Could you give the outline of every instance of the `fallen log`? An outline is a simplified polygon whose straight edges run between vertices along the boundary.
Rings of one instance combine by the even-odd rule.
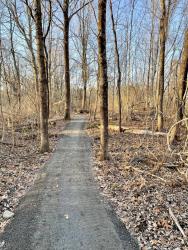
[[[35,128],[35,129],[39,127],[39,123],[35,121],[31,122],[31,121],[27,123],[28,124],[15,125],[15,131],[17,132],[21,132],[25,129],[31,130],[31,129]],[[49,119],[48,122],[49,125],[56,125],[56,122],[63,120],[65,118],[52,118],[54,119]]]
[[[141,135],[159,136],[167,136],[167,133],[163,132],[155,132],[150,130],[144,129],[146,130],[142,129],[139,129],[133,128],[122,126],[122,132],[131,133]],[[113,131],[119,131],[119,127],[116,125],[109,125],[109,129]]]

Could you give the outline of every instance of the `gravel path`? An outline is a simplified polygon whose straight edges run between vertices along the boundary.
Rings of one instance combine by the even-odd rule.
[[[117,219],[109,205],[104,202],[100,196],[95,182],[93,178],[91,166],[91,147],[90,140],[83,130],[86,123],[85,118],[77,116],[74,120],[67,124],[63,133],[57,148],[52,157],[41,172],[40,175],[33,188],[22,200],[16,212],[15,217],[12,222],[8,225],[4,233],[0,237],[0,243],[5,242],[4,246],[0,248],[4,250],[83,250],[120,250],[124,249],[131,250],[138,249],[137,245],[123,225]]]

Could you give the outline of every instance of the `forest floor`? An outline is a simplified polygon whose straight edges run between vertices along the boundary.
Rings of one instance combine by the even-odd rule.
[[[14,136],[15,138],[16,144],[13,148],[12,143],[12,137],[11,132],[6,133],[4,143],[0,142],[0,183],[0,232],[2,232],[4,228],[9,222],[10,220],[5,219],[1,216],[4,211],[8,210],[13,212],[17,206],[20,200],[28,190],[32,187],[37,176],[41,168],[44,164],[51,156],[55,148],[57,142],[59,138],[59,133],[64,125],[63,119],[59,118],[50,124],[49,128],[50,142],[50,146],[51,152],[43,154],[40,153],[38,149],[39,147],[37,138],[38,134],[36,127],[33,131],[29,125],[21,129],[15,128]]]
[[[95,175],[101,189],[102,194],[110,201],[114,210],[130,232],[138,239],[142,250],[158,249],[159,250],[184,250],[188,249],[187,243],[178,227],[177,221],[186,237],[188,237],[188,185],[184,177],[181,173],[186,170],[186,159],[182,162],[177,156],[169,153],[165,136],[153,136],[142,134],[141,135],[128,132],[119,133],[115,131],[110,131],[109,149],[110,155],[110,161],[99,162],[100,143],[99,138],[99,129],[98,122],[93,122],[88,125],[88,130],[93,142]],[[64,123],[62,119],[50,125],[50,142],[52,151],[48,154],[39,154],[36,138],[37,134],[30,130],[19,131],[15,133],[17,139],[18,145],[13,148],[11,144],[11,137],[6,136],[6,144],[0,143],[0,174],[1,178],[0,189],[0,214],[7,210],[14,211],[23,195],[31,188],[41,168],[47,160],[51,157],[54,150]],[[145,123],[133,120],[125,125],[133,129],[152,129],[151,123],[146,127]],[[5,220],[0,216],[0,230],[2,231],[9,220]],[[174,220],[174,216],[178,220]]]
[[[3,246],[0,248],[6,250],[36,250],[53,249],[60,250],[64,249],[69,250],[97,250],[101,249],[106,250],[139,250],[138,244],[130,234],[120,222],[109,204],[105,202],[99,194],[99,190],[93,177],[92,168],[93,163],[91,156],[91,141],[86,132],[86,120],[84,116],[77,116],[67,123],[64,129],[61,133],[62,135],[51,158],[42,169],[32,189],[24,197],[17,208],[13,219],[0,236],[0,242]]]
[[[110,131],[109,146],[110,160],[103,162],[99,161],[100,148],[99,127],[98,123],[91,122],[88,126],[88,132],[93,140],[93,144],[95,167],[94,172],[101,189],[102,194],[110,201],[115,211],[126,227],[138,240],[142,250],[158,249],[159,250],[184,250],[188,249],[187,239],[188,235],[188,184],[183,176],[177,170],[184,172],[187,168],[177,157],[169,153],[166,141],[166,136],[153,136],[141,134],[141,135],[127,132],[119,133],[115,131]],[[133,121],[125,124],[133,129],[144,129],[146,125]],[[181,228],[178,228],[178,222]],[[182,228],[182,234],[180,231]]]

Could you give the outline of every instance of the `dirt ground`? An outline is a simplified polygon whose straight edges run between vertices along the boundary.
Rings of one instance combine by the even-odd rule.
[[[88,132],[92,138],[93,144],[95,167],[95,172],[96,178],[100,185],[102,194],[109,199],[116,212],[127,228],[138,240],[142,250],[146,249],[171,250],[183,250],[188,249],[187,240],[184,238],[173,217],[175,216],[186,237],[188,237],[188,184],[185,177],[182,173],[187,170],[186,159],[182,162],[176,154],[169,153],[166,141],[166,137],[160,136],[140,135],[126,132],[120,133],[114,131],[110,131],[109,148],[110,160],[103,162],[99,161],[100,146],[99,129],[98,123],[91,122],[88,128]],[[144,124],[140,125],[135,121],[128,124],[134,128],[143,128]],[[149,127],[152,127],[150,123]]]

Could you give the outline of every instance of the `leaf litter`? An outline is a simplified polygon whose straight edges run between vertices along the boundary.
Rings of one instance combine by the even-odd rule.
[[[38,151],[39,145],[39,141],[37,135],[37,131],[35,131],[36,135],[37,136],[33,136],[33,131],[29,130],[26,132],[21,131],[16,133],[16,141],[18,142],[18,146],[12,146],[11,141],[11,135],[7,133],[6,138],[6,143],[0,143],[0,232],[3,232],[5,226],[9,223],[11,219],[6,219],[2,217],[4,213],[9,211],[13,213],[18,204],[20,200],[25,194],[33,185],[36,179],[40,169],[44,166],[45,162],[50,158],[55,148],[57,142],[61,135],[62,128],[64,124],[63,119],[58,119],[58,120],[49,125],[49,137],[51,152],[42,154]],[[20,147],[19,142],[22,142]]]
[[[138,135],[125,132],[121,133],[110,131],[109,146],[110,160],[102,162],[99,159],[100,149],[99,128],[92,123],[88,128],[88,132],[92,139],[93,150],[94,154],[93,159],[95,163],[94,168],[95,176],[100,186],[101,192],[111,203],[116,213],[127,228],[137,239],[142,250],[148,250],[152,249],[161,250],[187,250],[188,246],[187,242],[188,232],[188,184],[176,169],[176,165],[183,165],[168,153],[165,138],[158,136],[154,139],[150,136],[146,135]],[[168,211],[172,211],[181,228],[187,239],[185,239],[171,215]]]

